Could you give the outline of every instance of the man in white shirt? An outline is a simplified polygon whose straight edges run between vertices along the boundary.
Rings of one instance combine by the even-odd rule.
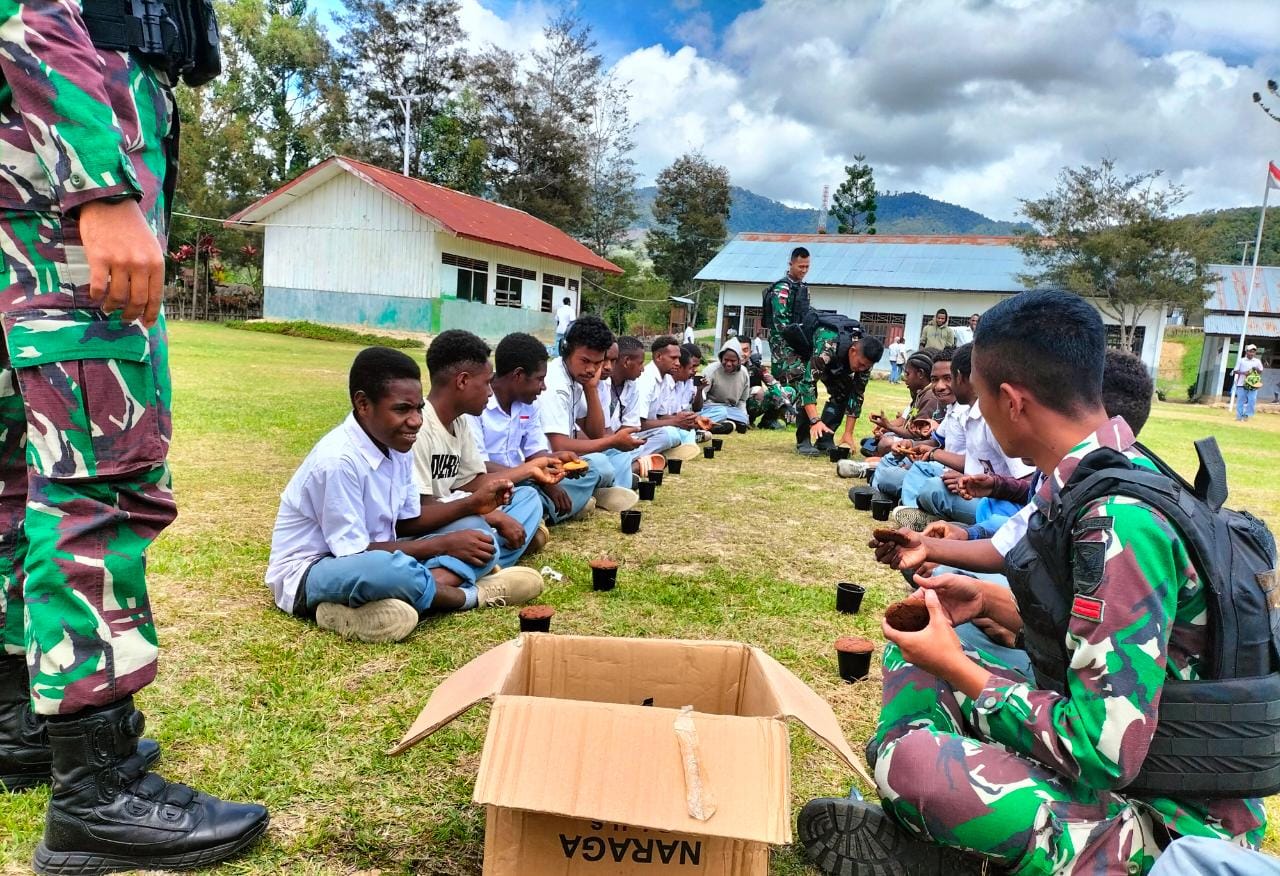
[[[651,345],[652,361],[644,367],[637,381],[637,398],[636,407],[642,431],[637,436],[645,440],[640,454],[661,453],[668,458],[688,460],[698,455],[695,432],[698,417],[690,410],[680,410],[675,413],[661,413],[674,404],[675,383],[673,377],[680,367],[681,359],[680,345],[673,336],[665,335],[657,338]]]
[[[687,323],[684,329],[682,343],[687,344],[693,344],[695,341],[694,332],[691,323]]]
[[[556,323],[555,348],[558,355],[561,342],[575,319],[576,315],[571,304],[571,299],[566,296],[557,310],[555,316]]]
[[[414,483],[411,450],[422,427],[424,406],[418,364],[401,352],[373,346],[356,355],[349,377],[352,414],[317,443],[283,491],[265,579],[279,608],[300,617],[314,617],[319,626],[365,642],[397,641],[408,635],[427,612],[461,610],[494,603],[493,590],[505,591],[501,579],[477,587],[477,579],[491,571],[496,557],[491,536],[477,531],[443,531],[416,539],[433,528],[422,520],[420,499]],[[481,512],[495,506],[507,486],[497,481],[475,494],[467,504],[470,511]]]
[[[892,385],[898,383],[907,360],[907,347],[902,336],[898,334],[887,348],[890,367],[890,376],[889,381]]]
[[[929,387],[937,401],[946,408],[943,420],[933,427],[930,437],[921,440],[905,439],[894,443],[892,452],[883,456],[874,469],[871,484],[880,496],[895,500],[900,497],[905,479],[917,460],[921,460],[948,440],[948,433],[955,435],[955,442],[963,442],[963,419],[967,406],[956,404],[953,390],[952,351],[941,349],[931,361]]]

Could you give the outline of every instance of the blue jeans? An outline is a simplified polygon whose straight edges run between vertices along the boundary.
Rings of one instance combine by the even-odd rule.
[[[596,453],[580,457],[589,464],[589,468],[579,476],[574,478],[565,477],[559,482],[559,486],[569,496],[571,503],[570,509],[562,513],[556,510],[554,503],[544,491],[539,491],[542,510],[551,525],[561,523],[582,511],[597,489],[605,484],[601,482],[607,477],[611,483],[613,476],[612,462],[602,454]]]
[[[930,482],[939,479],[945,467],[935,462],[924,461],[912,463],[902,481],[901,492],[899,501],[900,505],[914,508],[919,507],[917,498],[921,490],[928,486]]]
[[[890,373],[889,382],[894,384],[898,383],[900,377],[902,372],[903,366],[895,362],[890,362]]]
[[[1193,836],[1183,836],[1178,838],[1160,854],[1149,876],[1280,876],[1280,860],[1260,852],[1242,848],[1225,840]]]
[[[1249,389],[1239,386],[1236,390],[1236,419],[1239,420],[1245,419],[1254,415],[1256,405],[1257,389]]]
[[[875,469],[871,482],[874,489],[888,498],[897,500],[902,492],[903,483],[911,464],[903,457],[890,453],[881,458]],[[908,462],[907,467],[903,466],[903,462]]]
[[[744,424],[748,422],[746,411],[736,406],[708,403],[704,407],[700,413],[714,423],[718,423],[727,420],[731,422]]]
[[[641,447],[638,455],[661,453],[683,443],[695,443],[696,438],[692,432],[679,429],[673,426],[664,426],[638,433],[637,436],[645,440],[645,444]]]
[[[914,506],[925,512],[953,522],[969,525],[975,523],[981,499],[965,499],[948,489],[939,476],[929,479],[918,487]],[[903,504],[908,504],[906,498],[906,488],[904,484]]]
[[[616,449],[610,449],[599,453],[589,455],[593,457],[603,457],[612,469],[612,474],[609,483],[605,484],[605,479],[602,475],[600,486],[614,486],[632,489],[633,477],[632,465],[639,456],[640,450],[626,452]]]

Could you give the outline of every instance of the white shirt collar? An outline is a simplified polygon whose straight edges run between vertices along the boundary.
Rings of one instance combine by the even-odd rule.
[[[357,421],[354,412],[350,412],[347,417],[344,425],[353,443],[373,470],[377,470],[387,457],[376,445]]]

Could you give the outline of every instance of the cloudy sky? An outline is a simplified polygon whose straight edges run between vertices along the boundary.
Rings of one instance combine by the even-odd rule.
[[[824,182],[835,188],[853,154],[866,154],[880,190],[914,190],[1003,219],[1017,218],[1018,200],[1046,193],[1060,168],[1115,157],[1124,171],[1164,170],[1168,178],[1191,189],[1186,210],[1259,204],[1268,160],[1280,161],[1280,124],[1265,117],[1250,96],[1280,75],[1280,4],[1270,0],[769,0],[763,3],[722,0],[577,0],[573,7],[591,24],[608,64],[632,86],[631,114],[638,125],[636,158],[644,183],[683,152],[696,149],[729,169],[733,183],[793,205],[817,205]],[[538,0],[461,0],[461,20],[472,45],[494,42],[518,52],[537,44],[541,25],[563,4]]]

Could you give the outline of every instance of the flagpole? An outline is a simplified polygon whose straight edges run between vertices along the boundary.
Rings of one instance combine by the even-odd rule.
[[[1269,192],[1272,185],[1271,166],[1269,163],[1267,171],[1267,179],[1264,190],[1264,195],[1258,228],[1255,241],[1255,250],[1249,284],[1247,288],[1243,321],[1239,341],[1237,356],[1237,367],[1240,359],[1244,354],[1244,348],[1250,313],[1252,296],[1258,268],[1260,245],[1262,237]],[[1229,412],[1234,410],[1237,382],[1233,373],[1228,408]]]

